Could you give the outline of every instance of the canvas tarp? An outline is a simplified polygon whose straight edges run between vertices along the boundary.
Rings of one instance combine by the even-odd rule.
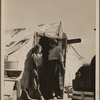
[[[67,38],[66,34],[64,33],[63,32],[61,22],[57,23],[53,23],[45,25],[39,30],[37,31],[37,35],[41,36],[45,36],[51,38],[57,38],[62,39],[63,38]]]
[[[66,67],[65,80],[65,86],[72,86],[72,80],[75,79],[75,74],[79,68],[83,65],[82,59],[84,58],[78,54],[77,55],[77,51],[76,53],[75,51],[72,46],[73,45],[68,45],[67,48],[67,53],[66,57],[67,55],[66,60]]]
[[[54,39],[57,35],[59,39],[60,38],[63,38],[64,36],[61,25],[61,22],[56,22],[58,23],[45,24],[39,25],[35,27],[23,28],[19,28],[10,30],[6,30],[5,33],[5,52],[4,56],[12,55],[17,57],[18,59],[19,64],[18,67],[19,69],[23,69],[24,67],[24,62],[26,58],[26,56],[29,50],[33,47],[34,37],[35,33],[38,33],[38,36],[40,33],[42,37],[42,34],[46,34],[44,35],[47,36],[48,38],[48,36],[52,38],[53,37]]]
[[[37,27],[21,28],[14,29],[10,30],[6,30],[5,33],[5,56],[8,55],[12,55],[17,57],[18,59],[18,69],[21,69],[23,72],[24,67],[24,63],[26,58],[26,56],[29,50],[33,47],[34,38],[35,32],[37,35],[44,36],[44,35],[50,38],[66,38],[67,40],[67,37],[65,33],[63,33],[62,26],[61,27],[61,22],[57,22],[57,23],[46,24],[38,25]],[[66,71],[65,80],[65,84],[70,85],[71,85],[71,80],[74,78],[76,70],[79,68],[82,63],[81,64],[81,60],[78,59],[77,55],[74,50],[70,47],[69,46],[67,50],[68,52],[66,54]],[[75,70],[72,70],[73,69]]]
[[[27,28],[19,28],[10,30],[6,30],[5,33],[5,46],[6,54],[8,54],[8,55],[18,50],[23,46],[28,43],[30,39],[34,36],[34,33],[38,34],[36,35],[45,36],[51,38],[66,38],[66,34],[63,33],[61,25],[61,22],[57,22],[57,23],[46,24],[38,25],[37,27],[29,28],[31,27]]]

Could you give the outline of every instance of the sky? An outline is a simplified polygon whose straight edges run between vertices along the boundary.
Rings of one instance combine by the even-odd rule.
[[[34,27],[41,24],[56,22],[61,21],[62,23],[62,27],[63,31],[67,34],[69,40],[70,39],[77,38],[81,38],[81,43],[73,44],[73,47],[78,51],[80,55],[84,57],[84,63],[90,63],[90,62],[92,58],[96,53],[95,52],[95,43],[96,33],[94,30],[94,29],[96,26],[96,0],[5,0],[5,1],[3,4],[4,11],[3,9],[4,17],[4,26],[5,30],[17,28]]]

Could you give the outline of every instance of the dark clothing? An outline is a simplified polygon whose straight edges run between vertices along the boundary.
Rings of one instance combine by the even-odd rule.
[[[53,97],[52,92],[55,92],[56,96],[58,96],[62,97],[62,95],[64,84],[63,74],[61,73],[60,62],[57,60],[51,60],[53,61],[49,61],[49,63],[47,73],[46,89],[46,94],[45,98],[48,99],[52,99]]]
[[[25,89],[28,93],[29,97],[30,97],[34,99],[38,99],[41,95],[41,93],[39,87],[39,77],[38,73],[37,69],[38,71],[38,66],[36,66],[36,64],[31,57],[31,53],[32,55],[31,51],[33,50],[30,50],[27,56],[27,58],[25,62],[25,66],[22,78],[21,82],[22,90],[24,90]],[[25,100],[23,98],[21,99]],[[24,97],[26,96],[22,96]]]

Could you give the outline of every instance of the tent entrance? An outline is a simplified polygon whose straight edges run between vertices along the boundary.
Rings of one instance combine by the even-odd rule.
[[[47,76],[48,62],[48,56],[50,48],[49,42],[49,38],[45,37],[41,37],[37,36],[37,40],[38,38],[37,43],[39,43],[42,47],[42,52],[41,50],[42,54],[42,65],[40,71],[40,88],[43,96],[45,96],[45,90],[46,86],[45,88],[46,84],[46,77],[47,79],[46,75]]]
[[[49,63],[48,58],[50,48],[49,41],[50,38],[49,38],[45,36],[40,36],[36,35],[36,39],[35,37],[36,41],[35,43],[37,44],[38,42],[42,47],[42,59],[43,57],[41,69],[40,82],[40,86],[42,94],[45,95],[45,90],[47,75],[47,71]],[[58,39],[58,45],[62,48],[63,52],[64,60],[64,65],[66,66],[65,62],[66,64],[66,53],[67,43],[67,39]]]

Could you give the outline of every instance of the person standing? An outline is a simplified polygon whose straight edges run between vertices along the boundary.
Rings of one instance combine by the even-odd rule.
[[[49,43],[51,47],[50,51],[49,49],[49,53],[48,57],[49,61],[47,73],[46,89],[46,94],[45,98],[48,100],[49,99],[53,99],[53,92],[54,92],[56,97],[58,98],[56,99],[63,99],[63,95],[64,81],[64,75],[65,71],[64,64],[63,65],[64,60],[62,52],[62,49],[59,47],[56,39],[51,39],[50,38]]]
[[[22,91],[21,100],[30,100],[35,99],[40,100],[44,100],[43,96],[42,95],[40,90],[39,77],[39,70],[38,66],[39,66],[41,62],[40,60],[40,56],[39,52],[40,53],[42,48],[41,47],[40,45],[35,45],[35,47],[30,50],[27,55],[27,58],[25,62],[25,66],[24,71],[22,77],[21,83]]]

